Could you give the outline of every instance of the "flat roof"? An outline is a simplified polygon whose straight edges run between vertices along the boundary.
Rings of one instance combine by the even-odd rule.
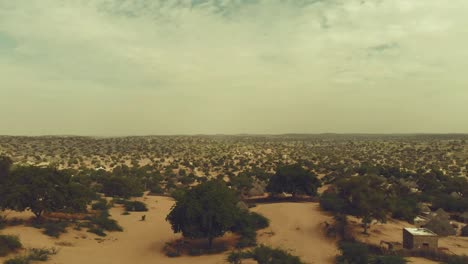
[[[435,233],[425,228],[404,228],[404,229],[413,235],[422,236],[438,236]]]

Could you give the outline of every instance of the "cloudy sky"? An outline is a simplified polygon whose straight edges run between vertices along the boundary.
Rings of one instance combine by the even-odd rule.
[[[223,133],[300,133],[345,132],[366,133],[449,132],[468,133],[468,0],[105,0],[0,0],[0,134],[42,135],[47,134],[116,135]]]

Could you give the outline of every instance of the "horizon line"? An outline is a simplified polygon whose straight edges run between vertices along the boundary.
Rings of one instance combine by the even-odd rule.
[[[363,136],[402,136],[419,136],[417,135],[425,136],[429,135],[442,136],[468,136],[468,133],[452,132],[445,133],[439,132],[407,132],[385,133],[374,133],[362,132],[356,133],[352,132],[338,133],[334,132],[312,133],[305,133],[296,132],[292,133],[209,133],[165,134],[145,134],[137,135],[139,134],[117,135],[90,135],[68,134],[53,134],[33,135],[17,134],[19,135],[0,134],[0,137],[27,137],[31,138],[48,137],[77,137],[100,138],[111,138],[146,137],[180,137],[184,136],[188,137],[205,136],[313,136],[340,135],[344,136],[348,135]]]

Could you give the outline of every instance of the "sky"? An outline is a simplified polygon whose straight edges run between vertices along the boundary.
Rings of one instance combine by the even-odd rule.
[[[0,135],[85,135],[104,136],[182,134],[231,134],[244,133],[267,134],[296,133],[468,133],[468,1],[462,0],[105,0],[0,0]]]

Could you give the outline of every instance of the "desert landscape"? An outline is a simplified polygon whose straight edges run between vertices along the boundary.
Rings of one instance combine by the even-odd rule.
[[[14,253],[1,257],[0,262],[16,256],[25,256],[30,248],[54,249],[44,263],[146,263],[154,261],[161,263],[234,263],[229,258],[231,254],[260,245],[278,249],[300,258],[303,263],[337,263],[338,256],[344,252],[340,240],[346,241],[351,237],[371,249],[382,248],[382,242],[402,243],[402,228],[415,227],[414,218],[423,217],[430,222],[443,209],[447,210],[447,220],[454,233],[440,234],[439,249],[443,254],[463,256],[468,250],[468,238],[463,236],[465,223],[461,217],[465,209],[467,137],[462,135],[317,135],[243,136],[210,136],[103,138],[69,137],[0,137],[0,152],[4,157],[3,164],[9,164],[12,177],[27,177],[20,172],[31,170],[25,174],[51,173],[93,191],[86,194],[82,189],[78,197],[67,198],[87,206],[67,209],[46,209],[38,215],[32,204],[9,206],[8,201],[3,206],[1,235],[17,237],[23,246]],[[180,233],[175,233],[168,218],[176,203],[182,202],[177,193],[181,190],[193,189],[214,182],[222,182],[235,196],[239,207],[268,219],[268,224],[257,228],[253,240],[243,231],[235,228],[214,239],[214,252],[210,251],[203,240],[186,238]],[[350,203],[350,209],[334,209],[340,203],[341,190],[366,193],[384,215],[370,215],[371,222],[364,221],[367,212],[355,207],[363,205]],[[390,207],[381,203],[379,189],[387,185],[385,192],[407,193],[405,197],[396,196]],[[285,186],[282,178],[295,175],[309,175],[309,180],[291,189]],[[435,257],[417,256],[405,251],[406,260],[412,263],[435,263]],[[445,178],[450,181],[440,183],[447,191],[434,193],[428,186],[433,186],[431,179],[439,181]],[[370,193],[362,185],[379,183]],[[4,200],[9,201],[9,191],[8,187],[4,192]],[[345,227],[341,227],[343,214],[347,214]],[[405,209],[398,209],[401,201],[405,201]],[[48,230],[57,230],[58,234],[47,234]],[[135,202],[140,202],[142,210],[137,209]],[[453,196],[459,204],[452,204]],[[390,252],[383,250],[383,257]],[[90,195],[84,201],[82,195]],[[25,210],[13,210],[19,206]],[[369,183],[358,181],[368,179]]]
[[[468,74],[468,0],[0,0],[0,264],[423,264],[468,264]]]

